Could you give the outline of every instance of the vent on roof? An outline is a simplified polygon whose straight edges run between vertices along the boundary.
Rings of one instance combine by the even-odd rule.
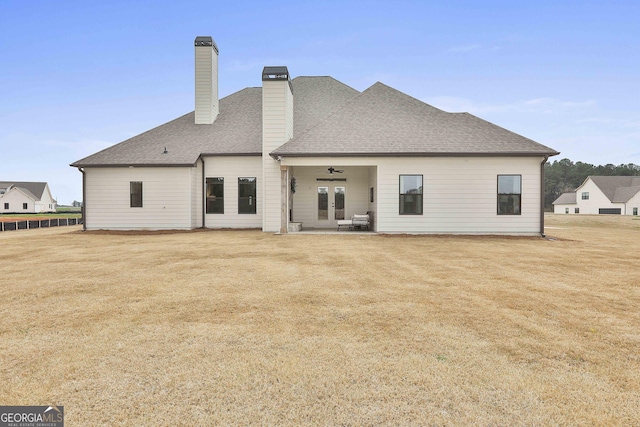
[[[288,70],[286,66],[267,66],[263,68],[262,77],[262,81],[269,80],[289,80],[289,74]]]

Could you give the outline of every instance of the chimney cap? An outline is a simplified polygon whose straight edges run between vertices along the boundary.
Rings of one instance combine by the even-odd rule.
[[[262,81],[269,80],[289,80],[290,75],[286,66],[265,66],[262,73]]]
[[[211,46],[214,48],[217,53],[219,51],[215,42],[211,36],[197,36],[194,43],[196,47],[199,46]]]

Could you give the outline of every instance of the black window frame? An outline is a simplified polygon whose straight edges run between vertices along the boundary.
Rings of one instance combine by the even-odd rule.
[[[7,210],[11,207],[10,206],[9,202],[4,202],[4,209]]]
[[[238,177],[238,214],[244,215],[247,214],[257,214],[257,177]],[[251,180],[249,181],[243,182],[243,180]],[[249,187],[249,191],[244,191]]]
[[[398,189],[399,195],[399,215],[406,216],[406,215],[415,216],[424,214],[424,174],[399,174],[399,185]],[[402,182],[404,177],[420,177],[420,185],[418,189],[420,193],[402,193],[403,184]],[[414,204],[416,209],[412,212],[406,212],[407,200],[407,196],[415,197],[416,201]]]
[[[632,215],[635,216],[639,215],[638,214],[638,207],[633,207]]]
[[[130,208],[143,208],[143,181],[130,181]],[[140,186],[139,187],[139,195],[136,187]]]
[[[224,214],[224,177],[207,177],[205,181],[205,187],[206,191],[205,198],[205,214]],[[219,189],[218,194],[213,194]]]
[[[498,174],[497,177],[497,186],[496,190],[497,198],[497,215],[516,216],[522,214],[522,174]],[[500,177],[519,177],[519,193],[500,193]],[[501,196],[507,196],[507,204],[504,206],[508,206],[509,197],[517,197],[518,202],[517,207],[513,212],[501,212]]]
[[[574,212],[575,214],[579,214],[579,207],[575,207],[577,208],[574,208]]]
[[[28,208],[28,203],[24,202],[23,203],[23,210],[27,210]]]
[[[584,200],[589,200],[589,192],[582,192],[581,195],[581,199]]]

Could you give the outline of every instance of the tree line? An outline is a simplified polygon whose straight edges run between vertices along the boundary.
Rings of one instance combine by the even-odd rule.
[[[640,166],[632,163],[616,165],[610,164],[596,166],[588,163],[584,163],[579,161],[574,163],[570,159],[564,159],[545,163],[545,209],[550,210],[554,209],[552,203],[563,193],[573,191],[584,182],[589,175],[599,176],[640,176]]]

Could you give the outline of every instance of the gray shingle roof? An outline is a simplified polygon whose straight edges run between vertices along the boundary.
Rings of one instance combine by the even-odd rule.
[[[17,187],[23,190],[28,196],[33,196],[34,200],[39,201],[41,200],[43,194],[47,184],[46,182],[24,182],[4,181],[0,181],[0,189],[6,189],[11,186]]]
[[[576,204],[576,192],[567,192],[569,193],[564,193],[557,198],[552,204],[556,205],[556,204],[560,205],[561,204]]]
[[[342,155],[448,155],[452,154],[477,155],[556,155],[556,151],[467,113],[447,113],[380,83],[376,83],[362,93],[330,77],[299,77],[292,80],[294,99],[294,139],[275,150],[273,154],[287,156]],[[195,125],[194,112],[190,113],[73,163],[75,167],[136,165],[171,166],[194,165],[200,155],[262,155],[261,88],[247,88],[220,100],[220,113],[212,125]]]
[[[590,176],[591,180],[596,184],[609,200],[614,203],[622,203],[626,202],[634,196],[640,191],[640,177],[628,176]]]
[[[274,151],[273,155],[309,156],[400,155],[554,155],[559,153],[552,149],[467,113],[447,113],[381,83],[376,83],[349,102],[343,108],[302,134],[295,134],[293,139]]]
[[[73,163],[71,166],[83,167],[90,166],[153,165],[181,166],[193,165],[201,154],[210,155],[261,155],[262,151],[262,109],[261,88],[246,88],[220,100],[220,113],[212,125],[195,125],[194,120],[194,111],[190,113]],[[315,124],[327,115],[339,109],[359,92],[330,77],[297,77],[292,82],[294,95],[294,133],[301,133],[309,127]],[[166,146],[167,153],[163,154]]]

